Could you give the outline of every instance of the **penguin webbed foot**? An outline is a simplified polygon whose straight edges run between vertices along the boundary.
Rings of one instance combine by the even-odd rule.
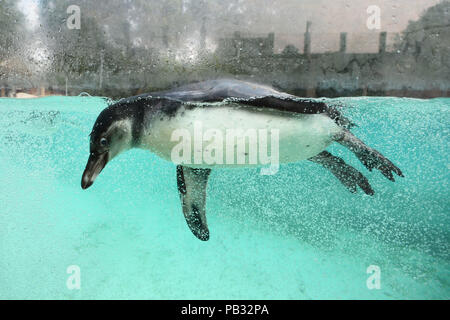
[[[404,176],[401,170],[379,152],[377,150],[367,147],[355,153],[356,155],[367,169],[371,172],[374,168],[379,170],[385,177],[391,181],[395,182],[395,179],[393,173],[401,177],[405,177]]]
[[[347,187],[350,192],[356,193],[358,185],[367,195],[374,195],[374,191],[371,186],[367,178],[360,172],[351,166],[344,163],[345,164],[334,169],[330,171],[340,180],[343,185]]]
[[[374,168],[378,170],[389,180],[394,182],[395,180],[393,173],[401,177],[404,177],[402,171],[389,160],[376,150],[364,144],[364,142],[359,139],[355,136],[348,130],[343,130],[342,134],[336,141],[346,147],[353,152],[368,170],[372,171]]]
[[[371,186],[367,178],[360,172],[356,169],[349,165],[342,159],[338,157],[334,156],[330,153],[325,151],[308,160],[320,164],[327,169],[352,193],[356,193],[358,186],[368,195],[374,195],[374,191]]]

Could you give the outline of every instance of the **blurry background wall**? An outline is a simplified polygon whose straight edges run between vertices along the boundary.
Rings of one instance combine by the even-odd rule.
[[[450,96],[450,2],[435,0],[233,0],[225,1],[211,0],[1,0],[0,8],[0,96],[15,95],[21,91],[36,95],[58,94],[77,95],[83,92],[116,98],[161,89],[188,82],[212,78],[231,77],[266,83],[301,96],[389,95],[423,97]],[[71,29],[67,26],[73,23],[73,11],[67,9],[74,5],[80,7],[80,28]],[[376,21],[378,7],[380,25],[372,28],[367,25]]]

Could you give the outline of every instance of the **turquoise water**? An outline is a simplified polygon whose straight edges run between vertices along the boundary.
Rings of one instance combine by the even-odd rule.
[[[378,172],[369,173],[350,152],[337,145],[328,148],[369,177],[376,194],[372,197],[349,193],[328,171],[310,162],[284,165],[275,176],[261,176],[256,169],[213,170],[208,187],[208,215],[211,238],[210,242],[201,242],[191,234],[182,216],[175,178],[175,166],[145,151],[136,150],[123,154],[108,165],[90,189],[83,191],[79,182],[88,156],[88,135],[98,114],[106,105],[104,99],[87,97],[50,97],[30,100],[0,99],[0,298],[72,299],[113,298],[164,299],[450,299],[450,226],[449,175],[450,99],[349,98],[339,99],[351,107],[344,112],[360,126],[352,131],[371,146],[377,149],[401,168],[406,177],[392,184]],[[68,290],[66,269],[72,265],[79,266],[81,271],[81,290]],[[381,271],[381,289],[369,290],[365,282],[369,276],[366,271],[370,265],[378,265]]]

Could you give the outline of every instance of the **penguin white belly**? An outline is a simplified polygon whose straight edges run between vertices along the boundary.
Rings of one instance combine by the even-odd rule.
[[[170,161],[187,166],[207,168],[220,167],[247,167],[264,166],[271,163],[291,163],[311,158],[321,152],[333,142],[333,136],[342,130],[334,121],[324,114],[298,114],[267,109],[261,109],[229,104],[231,105],[217,107],[213,106],[200,107],[191,109],[181,109],[172,117],[165,117],[156,119],[149,124],[152,128],[150,135],[145,135],[143,139],[143,147]]]

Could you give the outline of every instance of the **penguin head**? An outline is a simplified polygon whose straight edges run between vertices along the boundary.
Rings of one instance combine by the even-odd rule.
[[[110,161],[122,152],[132,148],[132,118],[124,114],[117,114],[114,108],[109,107],[102,112],[97,119],[90,136],[90,155],[82,177],[81,185],[83,189],[89,188],[106,165]]]

